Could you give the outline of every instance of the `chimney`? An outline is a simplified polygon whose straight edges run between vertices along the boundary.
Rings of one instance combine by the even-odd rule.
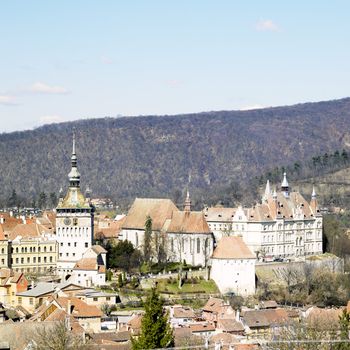
[[[67,304],[67,311],[68,315],[71,315],[71,301],[72,300],[68,299]]]
[[[238,308],[236,311],[236,317],[235,318],[238,323],[240,320],[240,312]]]

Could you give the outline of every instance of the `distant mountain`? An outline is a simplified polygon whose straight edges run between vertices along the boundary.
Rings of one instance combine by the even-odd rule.
[[[67,175],[70,169],[71,135],[74,127],[77,134],[77,152],[83,187],[89,185],[95,196],[109,196],[118,202],[126,203],[136,196],[175,196],[178,201],[190,181],[190,189],[203,203],[208,200],[207,195],[217,187],[242,184],[269,169],[310,158],[315,155],[350,148],[350,97],[339,100],[246,111],[223,111],[171,116],[153,116],[93,119],[44,126],[34,130],[0,135],[0,159],[1,169],[0,186],[2,199],[8,198],[13,188],[23,197],[30,198],[37,195],[40,191],[51,192],[67,186]]]

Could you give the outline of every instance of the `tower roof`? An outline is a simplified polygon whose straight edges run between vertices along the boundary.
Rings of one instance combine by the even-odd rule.
[[[57,208],[91,208],[89,201],[88,202],[80,189],[80,174],[77,167],[76,143],[76,136],[74,130],[73,135],[72,149],[71,162],[71,169],[68,175],[69,179],[69,188],[67,193],[63,200],[60,201]]]
[[[288,181],[287,180],[286,173],[284,173],[283,176],[284,176],[283,179],[281,186],[282,188],[289,187]]]

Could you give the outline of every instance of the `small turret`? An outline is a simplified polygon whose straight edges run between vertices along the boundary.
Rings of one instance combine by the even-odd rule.
[[[318,204],[317,199],[317,195],[315,190],[315,186],[313,186],[313,188],[311,196],[310,206],[312,211],[314,215],[317,215],[319,212]]]
[[[188,189],[187,192],[186,198],[184,204],[184,211],[189,212],[191,211],[191,201],[189,191]]]
[[[69,174],[68,175],[69,179],[70,187],[75,187],[79,188],[80,186],[80,173],[78,172],[77,165],[77,161],[75,141],[75,130],[73,133],[73,144],[71,160],[71,170]]]
[[[285,197],[289,197],[289,185],[287,180],[286,173],[282,174],[284,175],[283,180],[281,185],[281,189]]]
[[[264,200],[262,201],[267,201],[268,197],[271,193],[270,182],[271,181],[267,180],[264,194],[262,199]]]

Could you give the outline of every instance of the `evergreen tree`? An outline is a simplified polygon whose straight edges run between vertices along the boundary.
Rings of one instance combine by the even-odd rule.
[[[13,189],[11,195],[8,199],[7,202],[7,206],[10,207],[14,207],[18,205],[18,197],[15,189]]]
[[[345,341],[347,342],[337,344],[335,348],[337,350],[348,350],[350,349],[349,336],[350,316],[350,315],[345,308],[342,313],[339,317],[340,337],[340,339]]]
[[[50,200],[50,204],[51,208],[55,208],[57,205],[58,201],[57,196],[55,192],[51,192],[49,196]]]
[[[144,246],[143,249],[144,258],[145,262],[149,263],[151,256],[151,250],[152,230],[152,220],[150,216],[147,216],[147,218],[145,224]]]
[[[39,195],[38,203],[38,207],[41,209],[46,209],[47,197],[45,192],[41,192]]]
[[[163,309],[163,302],[154,288],[153,288],[145,303],[145,313],[142,319],[141,326],[141,333],[138,339],[132,338],[132,349],[135,350],[164,348],[169,348],[174,346],[174,339],[171,327],[168,321],[168,316]]]

